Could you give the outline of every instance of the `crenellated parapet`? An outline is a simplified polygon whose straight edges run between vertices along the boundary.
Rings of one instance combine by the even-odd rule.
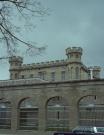
[[[23,62],[23,58],[19,56],[13,56],[9,58],[9,62],[16,61]]]
[[[83,51],[81,47],[68,47],[66,50],[66,55],[73,53],[78,53],[82,54]]]
[[[100,71],[101,69],[101,67],[99,66],[91,66],[87,68],[90,69]]]
[[[10,79],[18,79],[19,77],[19,70],[22,66],[23,60],[23,58],[19,56],[13,56],[9,58],[10,70],[9,68],[10,74]]]
[[[23,69],[30,68],[40,68],[51,67],[62,66],[66,66],[68,62],[66,61],[68,60],[57,60],[55,61],[50,61],[37,63],[27,64],[23,64],[22,67]]]
[[[10,68],[14,68],[19,67],[21,66],[23,62],[23,58],[19,56],[13,56],[9,58]]]

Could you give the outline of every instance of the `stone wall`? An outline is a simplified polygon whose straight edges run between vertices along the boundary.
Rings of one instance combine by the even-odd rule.
[[[76,126],[78,125],[78,108],[77,108],[79,100],[83,97],[88,95],[92,95],[100,97],[104,97],[104,82],[103,78],[102,80],[89,80],[75,81],[55,82],[38,82],[35,80],[28,81],[24,80],[17,81],[18,82],[17,84],[15,79],[12,83],[8,80],[9,81],[4,81],[0,82],[0,99],[6,99],[6,100],[11,102],[12,107],[11,124],[11,128],[10,130],[6,130],[0,129],[0,133],[4,133],[9,135],[9,133],[15,135],[21,135],[25,134],[34,135],[51,135],[52,131],[47,131],[46,128],[46,107],[48,100],[52,98],[57,96],[62,97],[66,100],[70,107],[69,116],[69,130],[70,130]],[[35,103],[36,102],[37,102],[39,109],[39,127],[37,131],[33,130],[32,131],[26,130],[22,130],[18,129],[18,123],[19,112],[18,108],[20,101],[28,97],[29,97],[33,99]]]

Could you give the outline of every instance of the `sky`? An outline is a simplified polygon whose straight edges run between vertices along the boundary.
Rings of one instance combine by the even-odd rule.
[[[57,60],[66,59],[65,50],[68,47],[82,47],[83,49],[82,62],[87,66],[101,66],[102,70],[103,71],[104,69],[104,17],[104,0],[39,0],[42,2],[43,6],[49,9],[49,15],[43,18],[36,18],[32,19],[33,22],[36,27],[30,31],[27,31],[23,29],[22,34],[24,38],[34,42],[37,42],[41,47],[41,45],[45,45],[48,47],[47,48],[44,53],[40,55],[32,57],[25,56],[24,59],[24,63],[32,63],[46,61]],[[9,73],[8,69],[9,67],[8,62],[1,61],[0,72],[0,80],[8,79],[9,77]],[[104,73],[102,72],[102,77]]]

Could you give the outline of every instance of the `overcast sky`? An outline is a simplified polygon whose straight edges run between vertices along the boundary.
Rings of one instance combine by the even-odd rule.
[[[23,34],[25,38],[26,39],[37,42],[41,45],[46,45],[48,46],[45,52],[45,53],[40,56],[37,56],[33,58],[25,57],[25,63],[34,63],[40,61],[45,61],[61,59],[66,59],[65,50],[68,47],[78,46],[83,48],[83,63],[87,65],[88,66],[99,66],[104,67],[104,15],[104,0],[41,0],[43,5],[47,8],[51,9],[50,10],[50,15],[48,16],[43,19],[38,19],[36,18],[33,20],[36,25],[36,29],[35,27],[31,32],[25,32],[25,29]],[[8,79],[9,77],[9,73],[7,67],[9,66],[6,64],[1,64],[0,71],[0,79]]]

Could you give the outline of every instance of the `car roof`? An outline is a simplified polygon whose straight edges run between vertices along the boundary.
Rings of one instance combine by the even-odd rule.
[[[87,131],[87,130],[91,131],[95,128],[91,126],[78,126],[74,128],[73,131],[76,130],[80,130]]]

